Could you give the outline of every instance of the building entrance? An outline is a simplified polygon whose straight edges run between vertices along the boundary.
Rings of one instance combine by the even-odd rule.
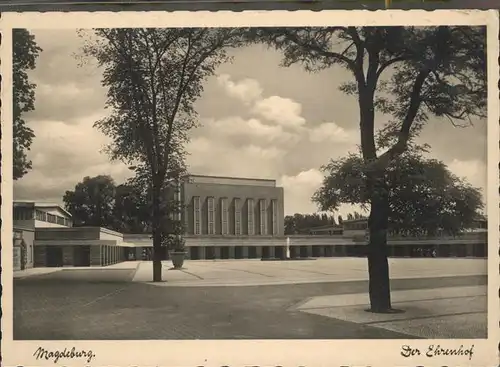
[[[221,247],[220,249],[221,259],[229,259],[230,255],[229,257],[229,247]]]
[[[275,258],[281,259],[285,259],[286,257],[286,248],[283,246],[275,246],[274,250],[275,252]]]
[[[243,247],[239,246],[238,246],[236,247],[235,248],[235,259],[242,259],[243,257]]]
[[[313,246],[312,249],[312,253],[313,257],[323,257],[324,255],[324,251],[323,253],[324,248],[321,246]]]
[[[196,246],[194,246],[190,248],[190,259],[195,260],[199,260],[201,256],[200,255],[200,248]]]
[[[257,258],[257,248],[253,246],[252,246],[248,248],[248,258],[254,259]]]
[[[56,246],[47,246],[46,249],[46,261],[47,267],[62,267],[63,265],[63,251],[62,247]]]
[[[215,252],[215,248],[211,246],[209,247],[205,247],[206,254],[206,259],[213,260],[216,258]]]
[[[86,267],[90,266],[90,246],[75,246],[73,249],[73,262],[74,266],[82,267]]]

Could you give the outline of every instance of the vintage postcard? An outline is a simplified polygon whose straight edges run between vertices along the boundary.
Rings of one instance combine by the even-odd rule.
[[[499,97],[499,20],[497,11],[448,11],[222,12],[8,13],[1,16],[2,220],[2,359],[5,366],[488,366],[498,365],[499,321]]]

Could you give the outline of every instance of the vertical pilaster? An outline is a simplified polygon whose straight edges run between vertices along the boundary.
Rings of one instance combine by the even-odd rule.
[[[101,245],[93,245],[91,246],[90,247],[90,255],[89,253],[90,259],[90,266],[102,266],[102,261],[103,257],[102,254],[102,250],[103,246]]]

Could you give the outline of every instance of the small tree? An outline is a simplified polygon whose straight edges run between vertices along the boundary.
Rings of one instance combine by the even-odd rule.
[[[283,66],[299,63],[312,73],[339,65],[352,73],[353,80],[341,86],[341,90],[356,97],[358,102],[361,147],[363,160],[367,165],[365,185],[369,196],[370,210],[369,222],[370,240],[368,253],[370,302],[372,312],[391,312],[389,272],[387,256],[387,241],[388,221],[390,209],[388,184],[385,180],[385,173],[391,162],[405,152],[408,144],[420,131],[431,116],[446,118],[453,124],[466,124],[472,116],[484,117],[486,113],[486,27],[441,26],[437,27],[342,27],[336,26],[319,28],[274,28],[254,29],[249,31],[250,38],[258,42],[264,42],[281,51],[284,55]],[[392,118],[377,134],[375,128],[375,113],[377,109]]]
[[[35,69],[37,57],[42,50],[35,41],[35,37],[25,29],[12,29],[13,55],[13,141],[13,179],[16,180],[24,176],[32,168],[32,163],[27,156],[27,151],[29,151],[34,137],[35,137],[33,130],[26,125],[26,121],[22,118],[24,113],[34,110],[35,104],[35,91],[36,85],[29,81],[27,71]]]
[[[397,160],[392,161],[386,171],[384,179],[387,183],[389,199],[389,206],[388,231],[394,234],[418,236],[432,236],[442,232],[453,235],[471,227],[483,208],[481,192],[450,172],[444,163],[434,159],[426,158],[418,151],[412,151],[404,152]],[[360,155],[353,154],[332,162],[322,168],[326,175],[320,188],[313,196],[313,200],[320,206],[321,210],[336,210],[343,203],[360,205],[365,208],[370,202],[370,195],[366,187],[367,166]],[[361,215],[355,211],[353,218],[360,219]]]
[[[153,266],[153,281],[162,281],[161,259],[163,236],[162,221],[166,220],[162,205],[165,187],[169,181],[179,179],[176,168],[171,166],[173,161],[183,162],[186,153],[184,147],[188,140],[188,132],[197,125],[196,112],[192,106],[202,93],[203,83],[220,64],[229,60],[224,49],[240,44],[237,30],[229,29],[210,29],[179,28],[175,29],[96,29],[86,36],[87,43],[83,48],[83,56],[94,58],[103,69],[102,85],[108,88],[108,100],[105,106],[112,111],[109,116],[97,122],[95,126],[113,140],[108,150],[112,159],[118,159],[130,164],[135,164],[145,173],[151,189],[152,208]]]

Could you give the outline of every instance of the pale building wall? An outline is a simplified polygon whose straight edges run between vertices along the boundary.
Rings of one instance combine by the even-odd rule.
[[[34,227],[37,228],[69,228],[66,226],[55,223],[52,223],[38,220],[34,220]]]

